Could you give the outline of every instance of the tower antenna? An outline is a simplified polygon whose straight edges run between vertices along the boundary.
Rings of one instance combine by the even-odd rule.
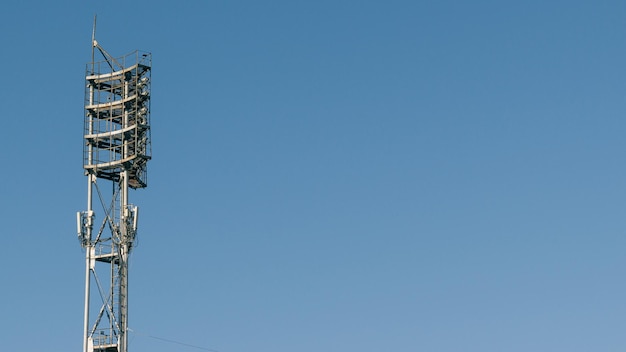
[[[147,188],[147,162],[151,159],[150,124],[150,97],[151,53],[136,51],[117,59],[108,54],[95,40],[96,24],[95,15],[92,36],[92,62],[86,65],[85,113],[84,118],[83,168],[88,181],[87,196],[87,211],[77,212],[77,232],[79,241],[86,253],[84,330],[83,335],[83,352],[128,352],[128,277],[130,252],[134,248],[139,214],[138,207],[129,202],[131,189]],[[112,183],[112,194],[106,194],[100,184]],[[95,61],[96,47],[106,60],[99,62]],[[98,300],[92,300],[91,295],[100,296]],[[94,202],[93,197],[98,197],[100,201]],[[95,223],[97,214],[99,223]]]

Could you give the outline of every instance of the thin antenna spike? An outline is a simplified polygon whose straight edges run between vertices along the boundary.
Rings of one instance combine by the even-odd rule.
[[[125,68],[113,57],[101,46],[99,44],[96,39],[97,15],[96,13],[94,16],[94,20],[92,32],[92,71],[96,70],[95,69],[95,49],[97,48],[98,50],[104,58],[107,63],[111,68],[111,69],[115,69],[114,64],[118,66],[121,69]]]
[[[96,33],[97,15],[98,14],[94,14],[93,28],[92,33],[92,39],[91,43],[92,47],[92,69],[95,62],[95,47],[97,44],[95,37]]]

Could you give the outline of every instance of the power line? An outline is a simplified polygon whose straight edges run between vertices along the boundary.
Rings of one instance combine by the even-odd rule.
[[[149,334],[145,334],[137,332],[129,328],[128,331],[129,331],[137,335],[139,335],[166,342],[179,345],[206,351],[213,352],[220,352],[220,351],[213,349],[208,348],[190,344],[174,340],[161,337],[154,336]]]

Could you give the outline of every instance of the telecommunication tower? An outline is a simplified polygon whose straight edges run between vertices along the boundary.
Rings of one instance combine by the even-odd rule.
[[[151,53],[137,51],[118,58],[111,56],[95,39],[95,18],[92,38],[92,61],[87,64],[86,73],[83,160],[83,168],[88,181],[87,196],[87,211],[77,212],[77,229],[79,241],[86,253],[83,352],[128,352],[128,265],[129,255],[134,245],[137,231],[138,207],[129,203],[129,190],[147,187],[147,163],[151,158],[150,129],[150,97]],[[96,50],[103,56],[104,60],[95,61]]]

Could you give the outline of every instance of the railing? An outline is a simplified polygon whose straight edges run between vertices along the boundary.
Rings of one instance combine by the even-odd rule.
[[[94,348],[97,351],[98,346],[105,346],[116,345],[118,342],[118,337],[114,333],[114,329],[108,328],[110,329],[100,329],[95,331],[92,337]]]

